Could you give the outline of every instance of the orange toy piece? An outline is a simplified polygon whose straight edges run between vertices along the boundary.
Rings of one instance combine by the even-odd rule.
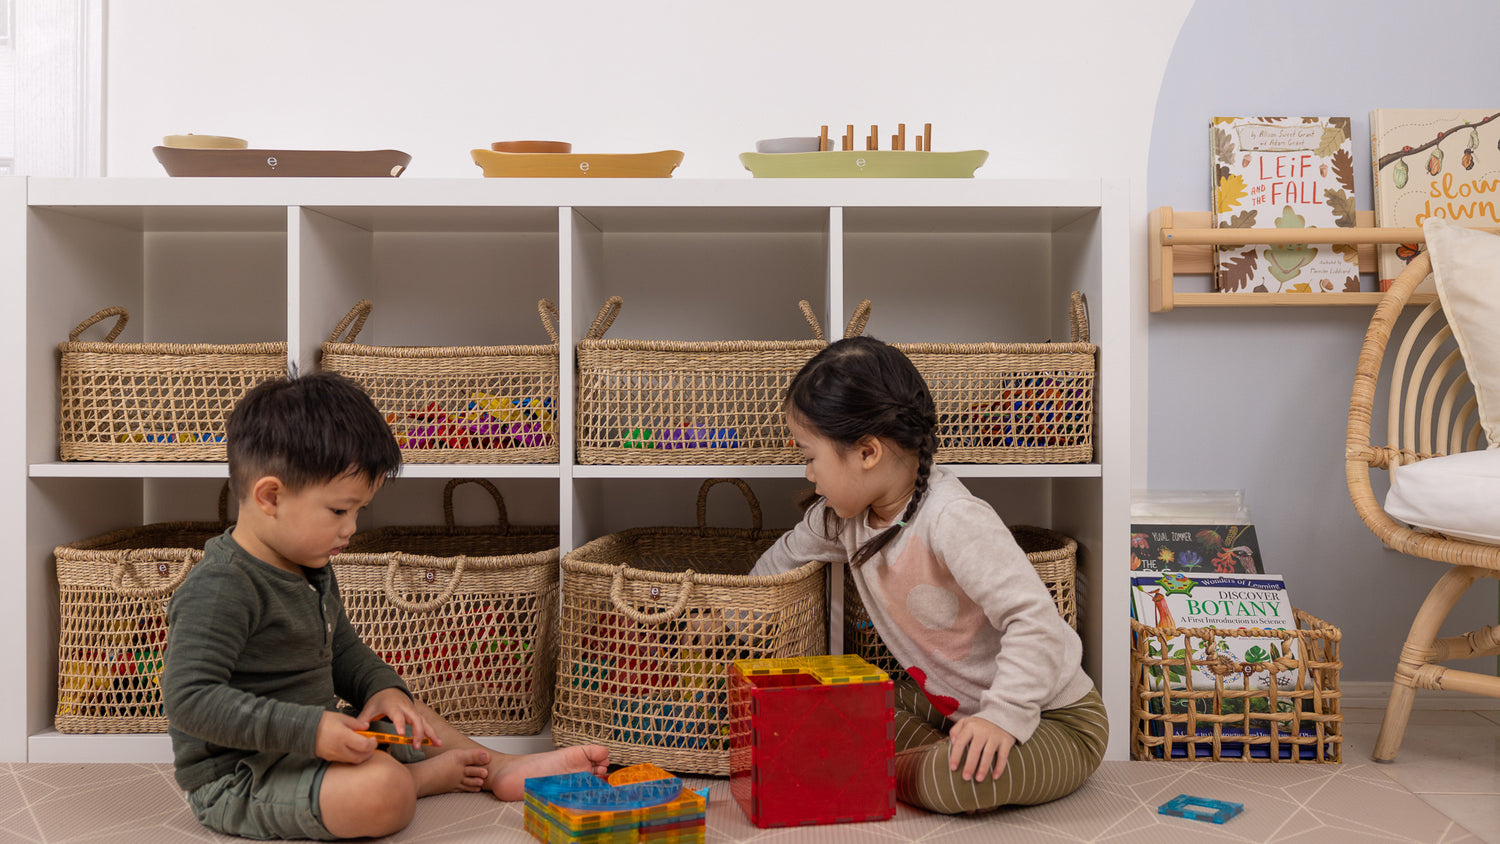
[[[412,738],[406,736],[370,730],[355,731],[361,735],[374,738],[380,743],[385,744],[401,744],[410,746],[414,743]],[[429,737],[423,737],[421,744],[425,746],[434,744]]]

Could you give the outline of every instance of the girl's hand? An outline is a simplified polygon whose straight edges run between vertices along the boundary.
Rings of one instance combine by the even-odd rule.
[[[376,752],[377,741],[354,731],[369,729],[369,720],[361,720],[334,711],[326,711],[321,714],[315,741],[315,754],[318,758],[333,762],[359,764],[369,759]]]
[[[420,747],[424,736],[435,746],[441,746],[441,742],[418,712],[411,699],[397,687],[389,687],[378,692],[368,700],[358,717],[368,722],[382,716],[390,720],[397,734],[407,735],[407,726],[411,727],[409,737],[413,739],[413,746]]]
[[[1006,766],[1010,750],[1016,743],[1016,739],[1004,729],[978,716],[971,716],[960,719],[949,732],[951,746],[949,762],[950,771],[957,771],[965,755],[965,748],[969,751],[964,765],[963,776],[964,781],[980,781],[990,774],[995,780],[1000,777]]]

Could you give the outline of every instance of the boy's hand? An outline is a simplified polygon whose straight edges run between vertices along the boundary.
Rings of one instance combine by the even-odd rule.
[[[324,711],[321,716],[315,740],[315,754],[318,758],[333,762],[359,764],[369,759],[376,752],[377,743],[375,739],[360,735],[355,730],[369,729],[369,722],[332,711]]]
[[[959,720],[949,732],[951,746],[949,763],[951,771],[957,771],[966,749],[970,750],[964,764],[963,777],[964,781],[981,781],[989,774],[996,780],[1000,777],[1007,763],[1010,750],[1016,744],[1016,739],[1004,729],[978,716],[969,716]]]
[[[397,734],[406,735],[413,739],[414,745],[420,747],[423,739],[427,739],[433,746],[441,746],[441,742],[418,712],[411,699],[397,687],[389,687],[378,692],[368,700],[358,717],[368,722],[382,716],[390,720]],[[410,726],[410,734],[406,731]]]

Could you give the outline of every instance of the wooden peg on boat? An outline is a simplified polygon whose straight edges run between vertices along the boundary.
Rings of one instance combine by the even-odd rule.
[[[870,132],[867,138],[866,150],[877,150],[879,134],[878,125],[871,124]]]
[[[906,148],[906,124],[898,124],[898,132],[893,136],[892,147],[893,150],[900,150],[904,151]]]
[[[843,136],[841,149],[845,151],[853,151],[854,134],[853,124],[846,124],[846,134]]]
[[[932,131],[932,124],[927,122],[924,126],[925,147],[926,151],[932,151],[932,143],[931,139]]]
[[[828,126],[822,124],[819,139],[819,151],[830,151],[829,141]]]

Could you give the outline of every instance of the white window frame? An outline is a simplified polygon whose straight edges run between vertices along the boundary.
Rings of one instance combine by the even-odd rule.
[[[15,111],[16,146],[9,170],[26,175],[63,176],[100,176],[104,174],[104,78],[105,0],[8,0],[13,23],[10,28],[11,44],[16,53],[17,101]],[[45,96],[20,96],[23,86],[29,95],[41,90]]]

